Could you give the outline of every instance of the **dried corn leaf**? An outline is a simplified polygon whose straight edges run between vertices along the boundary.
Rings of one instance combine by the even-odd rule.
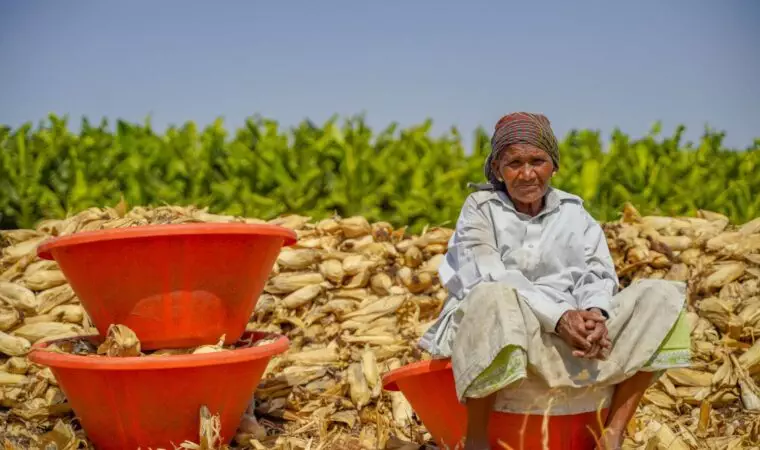
[[[342,260],[342,267],[345,274],[350,275],[355,275],[359,272],[366,267],[370,267],[375,264],[370,261],[362,254],[351,254]]]
[[[266,292],[273,294],[289,294],[303,287],[322,283],[324,280],[323,276],[319,273],[313,272],[300,272],[298,273],[284,273],[271,278],[265,288]]]
[[[17,374],[9,373],[4,371],[0,371],[0,386],[7,386],[22,385],[27,384],[28,380],[26,376],[22,374]]]
[[[6,263],[12,263],[17,261],[23,257],[30,255],[34,255],[39,244],[46,240],[47,236],[39,236],[34,238],[26,240],[10,246],[6,247],[2,250],[2,260]]]
[[[711,386],[713,378],[712,374],[705,372],[688,368],[670,369],[666,374],[677,384],[687,386],[698,386],[707,387]]]
[[[320,261],[320,255],[319,251],[312,249],[296,249],[284,248],[280,253],[277,260],[278,265],[283,269],[292,270],[304,270],[309,268]]]
[[[36,314],[46,314],[56,307],[74,301],[76,297],[74,292],[69,283],[61,286],[55,287],[38,293],[36,299],[37,305]]]
[[[363,288],[368,285],[370,280],[371,274],[370,269],[366,268],[362,268],[359,273],[358,273],[352,277],[345,287],[349,289]]]
[[[50,311],[50,315],[63,322],[79,324],[84,320],[84,310],[81,305],[68,304],[64,305],[60,305],[55,307]]]
[[[432,245],[436,244],[447,245],[453,233],[452,229],[437,227],[431,229],[414,241],[416,246],[423,248]]]
[[[62,285],[67,282],[66,278],[61,270],[38,270],[29,275],[24,278],[24,282],[28,288],[34,291],[41,291]]]
[[[84,442],[82,439],[78,438],[72,427],[66,424],[60,419],[59,419],[52,430],[42,435],[40,441],[41,447],[45,449],[54,448],[58,450],[77,450]]]
[[[224,348],[224,342],[227,335],[222,335],[219,339],[217,343],[213,345],[203,345],[196,348],[192,351],[192,354],[203,354],[214,353],[219,352],[228,351],[230,350]],[[260,340],[257,344],[261,344]]]
[[[382,388],[382,384],[375,354],[371,349],[365,348],[362,354],[361,359],[362,369],[364,376],[367,381],[368,385],[372,392],[372,398],[376,398],[380,395]]]
[[[97,352],[99,355],[103,355],[111,357],[129,357],[140,356],[141,352],[141,347],[140,342],[136,335],[132,330],[125,326],[120,324],[113,324],[108,328],[106,338],[102,344],[98,347]]]
[[[350,335],[341,337],[345,342],[357,344],[368,344],[381,346],[384,345],[392,345],[400,343],[397,336],[382,334],[380,335],[366,335],[352,336]]]
[[[26,339],[22,337],[10,335],[0,331],[0,353],[11,356],[22,356],[27,354],[31,349],[31,343]]]
[[[11,306],[7,305],[0,304],[0,331],[7,331],[11,329],[19,323],[21,319],[21,316],[17,309]]]
[[[691,450],[689,446],[666,424],[662,424],[656,421],[651,421],[649,426],[654,432],[654,437],[653,441],[656,446],[654,448],[658,450]]]
[[[669,396],[665,393],[661,391],[657,390],[650,390],[644,395],[644,399],[659,407],[669,409],[676,407],[676,402]]]
[[[81,335],[84,331],[81,326],[73,324],[54,322],[38,322],[27,324],[13,330],[12,335],[24,338],[33,344],[40,340],[54,339]]]
[[[319,267],[320,271],[324,278],[336,284],[340,284],[346,275],[343,269],[343,265],[341,261],[337,259],[329,259],[322,262]]]
[[[372,229],[366,218],[359,216],[345,218],[339,222],[340,228],[346,238],[355,238],[370,234]]]
[[[310,217],[292,214],[287,215],[276,218],[269,221],[270,224],[280,226],[294,230],[299,230],[303,228],[309,221]]]
[[[36,230],[30,229],[19,229],[15,230],[0,230],[0,247],[7,246],[12,246],[27,241],[35,239],[43,239],[47,237],[46,234]]]
[[[361,363],[352,363],[347,370],[347,379],[350,389],[350,398],[358,410],[361,410],[364,406],[368,404],[371,399],[371,391],[364,376]]]
[[[716,269],[708,277],[703,280],[700,287],[701,291],[706,292],[723,287],[723,286],[736,280],[743,275],[746,269],[745,263],[741,262],[729,262],[724,264],[716,266]]]
[[[433,286],[433,278],[431,274],[427,272],[421,272],[416,274],[411,277],[410,283],[406,285],[410,292],[414,294],[418,294],[426,291]]]
[[[33,292],[27,288],[18,284],[4,281],[0,281],[0,304],[11,306],[25,313],[34,312],[37,306],[37,301]]]
[[[387,314],[393,313],[403,304],[407,297],[402,295],[396,295],[382,298],[361,308],[358,310],[345,315],[343,319],[356,319],[360,317],[365,318],[369,321]]]
[[[28,372],[30,365],[29,361],[25,358],[16,356],[13,356],[6,361],[1,367],[0,365],[0,370],[10,373],[17,374],[25,374]]]
[[[340,360],[340,356],[337,343],[334,341],[325,347],[298,352],[287,355],[287,360],[293,364],[308,365],[327,365],[338,362]]]
[[[390,291],[393,286],[393,282],[390,276],[384,272],[373,274],[370,280],[371,290],[378,295],[385,296],[390,295]]]
[[[301,307],[311,302],[321,294],[322,290],[322,286],[318,284],[312,284],[314,285],[305,286],[290,294],[285,297],[280,301],[280,305],[289,309]]]

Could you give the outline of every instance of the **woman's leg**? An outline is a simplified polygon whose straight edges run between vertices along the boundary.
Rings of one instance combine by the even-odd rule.
[[[603,450],[616,450],[621,448],[626,427],[632,418],[645,392],[651,384],[652,379],[656,374],[642,371],[624,381],[617,385],[610,403],[609,411],[605,426],[605,430],[601,440]]]
[[[465,446],[465,450],[489,450],[488,429],[491,413],[494,407],[496,397],[496,393],[483,398],[469,398],[466,400],[467,418],[467,426]]]
[[[488,368],[481,372],[464,393],[465,403],[467,413],[466,450],[474,450],[489,449],[488,434],[488,428],[490,416],[494,408],[498,392],[509,385],[526,377],[527,355],[521,348],[513,345],[509,345],[498,353]]]
[[[626,427],[632,418],[645,392],[655,379],[662,375],[662,371],[672,368],[689,366],[691,348],[690,327],[683,309],[676,322],[667,335],[660,347],[652,358],[641,371],[617,386],[610,404],[609,414],[605,426],[606,430],[602,441],[607,449],[617,449],[621,447]]]

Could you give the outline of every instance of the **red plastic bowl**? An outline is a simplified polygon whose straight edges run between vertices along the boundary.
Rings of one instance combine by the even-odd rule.
[[[414,363],[389,372],[383,378],[384,389],[391,391],[401,391],[436,442],[443,449],[462,449],[465,436],[467,421],[466,408],[457,400],[453,373],[450,360],[433,360]],[[539,450],[544,448],[543,443],[544,434],[542,428],[544,419],[543,415],[511,414],[496,411],[492,413],[490,427],[490,444],[493,449],[510,448],[516,450]],[[548,417],[548,449],[590,450],[595,448],[594,432],[599,437],[601,428],[596,412],[571,415],[554,415]],[[601,416],[604,421],[607,411],[603,410]]]
[[[194,224],[154,225],[79,233],[49,240],[38,247],[38,256],[56,261],[100,334],[104,337],[110,324],[122,324],[132,329],[141,341],[143,349],[182,348],[216,343],[224,333],[228,345],[240,338],[281,249],[296,242],[296,233],[288,228],[264,224],[226,224]]]
[[[67,341],[72,337],[35,345],[29,357],[33,362],[50,367],[89,439],[99,449],[173,448],[186,440],[197,443],[199,434],[200,406],[206,405],[212,414],[220,414],[222,440],[227,443],[232,440],[245,410],[272,356],[286,351],[290,342],[286,337],[281,336],[273,343],[230,351],[192,355],[145,357],[97,357],[55,353],[42,350],[53,342]],[[255,341],[279,336],[265,333],[246,333],[245,338],[252,334]],[[92,336],[93,342],[102,342],[100,337]]]

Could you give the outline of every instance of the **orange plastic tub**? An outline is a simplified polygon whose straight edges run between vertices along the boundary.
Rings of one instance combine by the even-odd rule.
[[[391,391],[401,391],[436,442],[443,449],[462,449],[467,425],[466,409],[457,399],[453,375],[450,360],[434,360],[414,363],[389,372],[383,378],[384,389]],[[490,427],[490,441],[492,449],[537,450],[544,448],[543,444],[544,434],[542,430],[544,418],[542,415],[529,415],[492,412]],[[554,415],[548,417],[548,449],[591,450],[597,445],[593,435],[600,436],[599,418],[596,412],[571,415]],[[606,409],[602,414],[602,421],[606,416]]]
[[[132,329],[141,341],[143,349],[182,348],[216,343],[224,333],[228,345],[240,338],[282,247],[296,242],[296,233],[288,228],[264,224],[221,224],[194,224],[156,225],[87,232],[51,239],[38,247],[38,256],[56,261],[102,337],[111,324],[123,324]]]
[[[252,337],[254,342],[268,337],[279,337],[274,343],[222,352],[193,355],[142,357],[100,357],[55,353],[42,350],[51,342],[35,344],[29,357],[33,362],[50,367],[89,439],[100,450],[164,448],[170,449],[186,440],[198,443],[200,406],[206,405],[212,414],[220,414],[222,440],[227,443],[232,440],[245,410],[272,356],[286,351],[289,344],[287,337],[261,333],[245,333],[245,338]],[[102,342],[101,337],[93,336],[92,342]],[[66,341],[71,337],[52,342]]]

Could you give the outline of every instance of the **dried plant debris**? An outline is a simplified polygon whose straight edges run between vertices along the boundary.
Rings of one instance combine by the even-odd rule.
[[[430,357],[417,349],[417,340],[436,318],[447,296],[436,275],[453,230],[435,226],[414,237],[386,223],[369,223],[364,217],[333,217],[317,221],[294,215],[268,221],[297,231],[298,243],[281,251],[246,330],[286,334],[292,343],[287,352],[273,358],[229,447],[252,449],[431,449],[431,438],[402,394],[383,391],[380,380],[385,372]],[[760,449],[760,303],[760,219],[735,227],[721,214],[701,210],[696,217],[641,216],[633,206],[627,204],[619,220],[602,224],[623,287],[643,277],[686,281],[688,288],[688,318],[692,328],[694,363],[690,368],[667,371],[647,392],[636,415],[628,427],[625,449]],[[214,222],[263,223],[258,219],[216,215],[194,207],[120,208],[92,208],[63,220],[44,220],[33,230],[0,231],[0,432],[6,448],[91,448],[49,369],[32,364],[25,358],[35,342],[95,334],[89,318],[55,263],[37,258],[36,246],[49,237],[92,230],[160,224]],[[143,352],[135,335],[123,325],[112,325],[104,342],[85,338],[59,341],[48,350],[98,357],[159,357],[235,350],[252,342],[223,346],[224,339],[196,348]],[[198,441],[182,443],[183,448],[224,448],[217,435],[219,423],[208,411],[200,411],[203,432]]]

